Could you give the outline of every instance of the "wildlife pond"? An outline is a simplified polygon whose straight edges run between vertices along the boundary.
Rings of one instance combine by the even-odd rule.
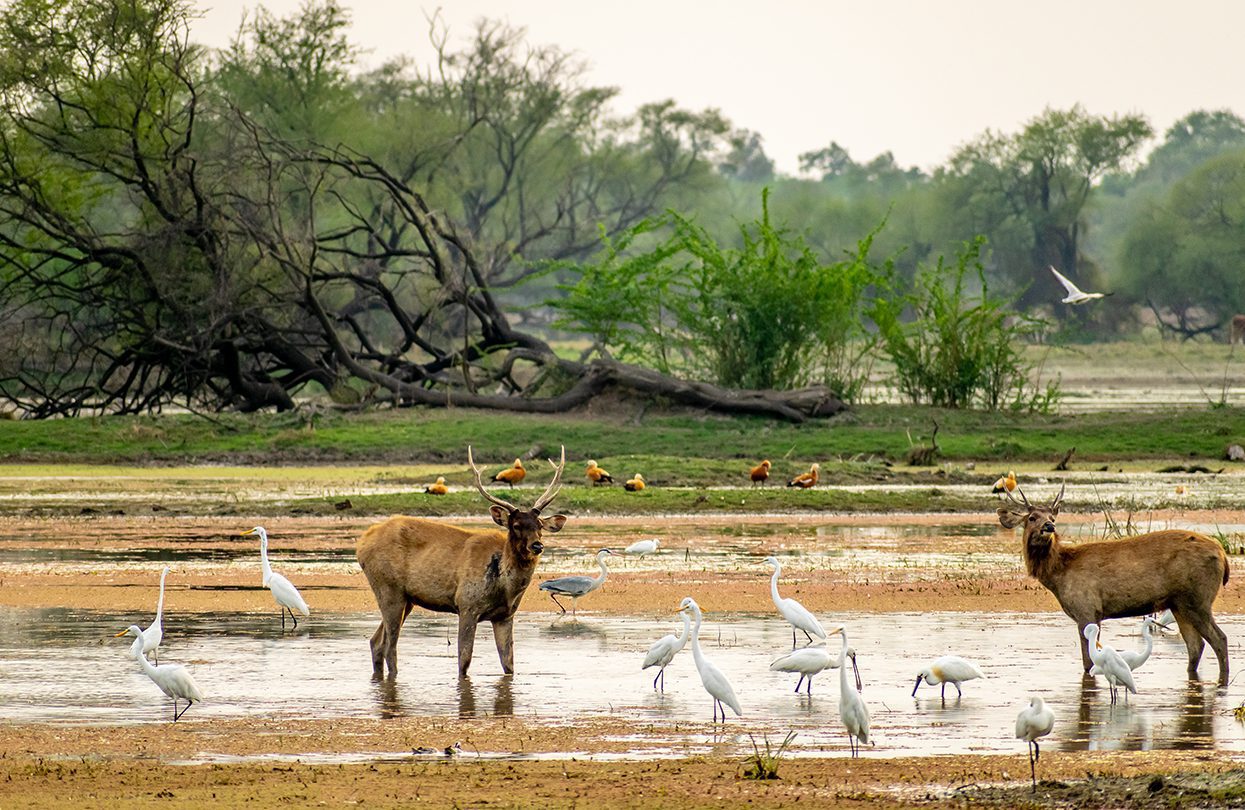
[[[839,672],[831,668],[814,677],[811,696],[793,693],[797,676],[769,670],[770,661],[792,649],[792,630],[773,610],[766,554],[784,560],[779,589],[815,612],[826,627],[842,624],[856,652],[874,734],[865,757],[1024,753],[1012,734],[1016,713],[1032,694],[1044,696],[1059,718],[1044,751],[1178,750],[1245,754],[1245,728],[1232,716],[1242,692],[1185,678],[1185,647],[1176,634],[1156,637],[1153,656],[1137,673],[1138,694],[1112,707],[1105,683],[1082,677],[1074,627],[1040,586],[1025,577],[1018,555],[1019,537],[982,516],[818,516],[577,518],[551,542],[535,578],[596,573],[592,551],[657,536],[663,548],[643,558],[615,557],[604,587],[581,600],[577,616],[562,615],[545,594],[529,589],[515,623],[516,675],[502,676],[488,624],[481,625],[469,682],[457,680],[454,618],[415,610],[403,631],[396,679],[373,682],[367,640],[377,624],[375,604],[353,557],[353,543],[370,519],[286,518],[269,522],[273,566],[298,584],[313,611],[296,629],[283,629],[271,597],[260,584],[257,543],[238,536],[238,518],[93,516],[68,520],[13,517],[0,520],[0,711],[12,745],[43,727],[65,737],[113,728],[121,738],[169,723],[171,704],[138,669],[117,631],[152,620],[161,566],[170,565],[160,661],[190,667],[207,698],[176,725],[187,734],[162,757],[177,762],[296,760],[320,763],[405,760],[425,741],[435,750],[458,739],[476,757],[646,759],[750,754],[751,736],[775,743],[794,731],[793,756],[843,756],[848,742],[838,718]],[[705,654],[731,679],[745,714],[714,727],[689,647],[667,669],[665,692],[653,690],[654,670],[639,669],[649,644],[680,626],[674,611],[685,595],[695,596],[706,612],[700,640]],[[962,697],[925,684],[912,696],[917,671],[943,653],[972,659],[987,677],[964,683]],[[264,723],[311,723],[320,730],[316,743],[249,741],[214,730]],[[1240,663],[1245,613],[1235,585],[1245,574],[1234,561],[1233,581],[1219,601],[1218,616]],[[1151,514],[1154,529],[1173,524],[1229,533],[1243,530],[1241,513]],[[1137,620],[1108,621],[1104,641],[1120,649],[1141,647]],[[436,728],[435,739],[377,737],[362,728]],[[1098,521],[1069,517],[1065,531],[1073,538],[1095,537]],[[1201,673],[1213,679],[1216,663],[1208,651]],[[121,746],[117,756],[149,756]]]

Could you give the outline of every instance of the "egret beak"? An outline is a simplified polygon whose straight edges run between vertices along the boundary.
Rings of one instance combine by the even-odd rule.
[[[839,625],[827,631],[827,639],[831,636],[837,635],[843,632],[846,626],[843,625]]]
[[[914,698],[919,687],[923,681],[923,675],[919,674],[918,673],[912,694]]]
[[[240,533],[240,536],[245,536],[255,534],[254,529],[250,529],[252,530],[247,530]]]
[[[856,687],[858,692],[862,692],[862,683],[855,655],[852,659],[852,664],[856,682]]]
[[[116,634],[115,633],[114,638],[124,636],[128,634],[129,633],[129,629],[128,628]]]

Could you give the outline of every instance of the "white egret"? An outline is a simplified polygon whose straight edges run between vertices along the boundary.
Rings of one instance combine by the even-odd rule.
[[[722,672],[710,661],[704,657],[699,641],[699,633],[702,621],[702,613],[697,603],[690,597],[685,597],[680,604],[679,612],[691,611],[694,622],[691,637],[694,660],[704,687],[714,700],[714,714],[713,721],[717,722],[720,709],[722,722],[726,720],[725,709],[721,706],[725,702],[738,716],[742,716],[740,704],[730,683]]]
[[[268,534],[262,526],[257,526],[241,534],[244,536],[254,534],[259,535],[263,576],[262,583],[272,591],[274,599],[281,609],[282,629],[285,629],[285,614],[288,610],[296,630],[298,623],[294,611],[296,610],[305,616],[309,616],[309,608],[297,589],[286,577],[272,571],[268,557]]]
[[[915,697],[917,690],[923,681],[930,685],[942,685],[942,696],[945,700],[945,685],[950,682],[957,688],[957,697],[963,696],[959,685],[965,681],[985,677],[978,668],[972,663],[958,656],[949,655],[937,658],[928,666],[920,671],[917,676],[912,695]]]
[[[764,561],[774,567],[771,579],[771,596],[774,603],[779,612],[793,627],[793,649],[796,643],[795,629],[799,629],[805,632],[809,642],[813,642],[813,635],[824,641],[828,638],[826,632],[814,615],[794,599],[780,597],[777,585],[781,570],[781,564],[775,556],[770,556]]]
[[[159,689],[174,700],[173,722],[176,722],[193,704],[204,699],[191,674],[183,666],[175,664],[166,664],[153,666],[143,653],[144,640],[141,629],[136,625],[132,625],[122,635],[130,634],[136,636],[129,653],[139,664],[141,669]],[[186,707],[179,713],[177,709],[178,698],[188,701]]]
[[[657,538],[635,541],[624,549],[624,553],[628,555],[641,556],[655,552],[658,548],[661,541]]]
[[[1170,630],[1172,625],[1177,622],[1171,609],[1167,609],[1156,618],[1156,623],[1161,630],[1166,631]]]
[[[811,683],[814,675],[827,669],[839,667],[837,658],[832,655],[822,642],[793,651],[774,660],[769,667],[771,671],[794,672],[801,674],[794,691],[798,693],[802,684],[807,680],[807,694],[811,695]]]
[[[162,641],[162,614],[165,592],[165,579],[172,568],[165,566],[162,571],[160,582],[160,589],[155,619],[147,628],[141,631],[143,642],[143,653],[154,652],[158,664],[158,649]],[[113,637],[120,637],[130,633],[129,628],[118,633]]]
[[[869,744],[870,717],[868,709],[861,695],[862,684],[856,660],[856,651],[849,646],[846,631],[840,627],[831,632],[842,636],[842,644],[838,662],[840,673],[840,697],[839,710],[840,718],[848,732],[852,758],[858,757],[860,743]],[[850,657],[855,679],[854,689],[847,676],[846,663]]]
[[[601,571],[600,575],[596,578],[585,576],[568,576],[545,581],[539,585],[539,590],[548,592],[563,614],[566,612],[564,606],[557,600],[556,595],[561,595],[570,597],[572,601],[572,612],[575,616],[577,599],[601,587],[605,582],[609,572],[604,559],[614,553],[608,549],[602,549],[596,553],[596,559]]]
[[[656,690],[659,679],[661,683],[661,691],[664,691],[664,669],[687,644],[690,632],[690,620],[687,612],[681,612],[683,627],[681,635],[667,634],[651,645],[645,657],[642,669],[646,669],[653,666],[659,666],[659,672],[652,683]]]
[[[1153,617],[1146,617],[1142,622],[1141,631],[1143,638],[1143,649],[1137,650],[1118,651],[1120,656],[1131,669],[1135,671],[1147,661],[1153,650],[1153,638],[1152,631],[1159,624]]]
[[[1077,305],[1085,304],[1089,302],[1112,294],[1110,293],[1086,293],[1082,291],[1069,279],[1063,275],[1051,265],[1048,268],[1064,288],[1067,293],[1066,297],[1061,300],[1062,303]]]
[[[1127,692],[1137,693],[1131,670],[1119,653],[1110,646],[1099,644],[1098,639],[1100,631],[1098,624],[1091,623],[1085,626],[1083,633],[1088,642],[1088,647],[1093,666],[1090,671],[1089,675],[1102,675],[1110,685],[1111,704],[1117,703],[1117,687],[1123,686]]]
[[[1040,757],[1038,738],[1049,734],[1053,728],[1055,718],[1053,712],[1045,706],[1042,698],[1035,696],[1031,696],[1029,706],[1018,714],[1016,722],[1016,738],[1025,740],[1028,746],[1031,769],[1031,777],[1034,793],[1036,789],[1035,765]]]

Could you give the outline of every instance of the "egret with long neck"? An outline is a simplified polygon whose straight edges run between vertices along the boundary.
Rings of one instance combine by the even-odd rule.
[[[288,610],[295,630],[298,624],[294,611],[296,610],[305,616],[309,616],[309,607],[295,586],[284,576],[272,570],[268,556],[268,535],[263,527],[257,526],[241,534],[245,535],[259,535],[260,543],[262,574],[262,584],[272,592],[274,599],[281,609],[282,629],[285,630],[285,615]]]
[[[771,580],[771,597],[780,614],[792,625],[793,641],[793,649],[796,644],[796,629],[802,630],[811,644],[814,636],[823,641],[827,639],[827,633],[815,616],[796,600],[789,598],[781,598],[778,589],[778,581],[781,571],[781,564],[775,556],[768,556],[765,561],[774,568]]]
[[[154,652],[158,664],[158,649],[162,641],[162,615],[165,593],[165,582],[167,575],[170,571],[170,567],[166,566],[162,570],[156,616],[152,623],[145,629],[141,630],[141,637],[143,641],[143,654]],[[128,634],[130,630],[128,628],[118,633],[113,637],[120,637]]]
[[[652,644],[645,658],[642,669],[646,669],[653,666],[659,666],[659,671],[653,682],[654,689],[658,689],[658,681],[661,681],[661,691],[664,692],[664,669],[672,662],[674,658],[686,645],[690,636],[690,618],[686,612],[681,612],[683,627],[680,635],[668,634]]]
[[[740,704],[730,683],[724,674],[710,661],[704,655],[698,639],[702,621],[701,609],[691,597],[685,597],[680,604],[679,612],[691,612],[693,619],[693,627],[691,633],[693,657],[704,687],[714,700],[714,722],[718,722],[718,712],[721,711],[721,721],[725,722],[726,716],[723,704],[730,707],[739,716],[743,716]]]
[[[143,641],[142,630],[136,625],[132,625],[122,635],[131,634],[136,637],[130,649],[130,654],[138,663],[141,669],[165,694],[173,699],[173,721],[176,722],[194,703],[205,699],[190,673],[182,665],[168,664],[153,666],[143,653]],[[177,709],[178,698],[188,701],[186,707],[179,713]]]

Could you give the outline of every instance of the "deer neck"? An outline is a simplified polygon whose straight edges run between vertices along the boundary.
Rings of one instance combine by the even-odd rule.
[[[507,592],[516,592],[520,593],[526,589],[532,578],[539,558],[537,556],[523,557],[516,552],[513,541],[508,540],[504,545],[498,578],[499,582]]]
[[[1053,590],[1056,584],[1056,573],[1060,567],[1060,563],[1063,553],[1057,533],[1053,533],[1048,544],[1042,544],[1026,541],[1024,552],[1024,557],[1028,573],[1037,579],[1046,587]]]

